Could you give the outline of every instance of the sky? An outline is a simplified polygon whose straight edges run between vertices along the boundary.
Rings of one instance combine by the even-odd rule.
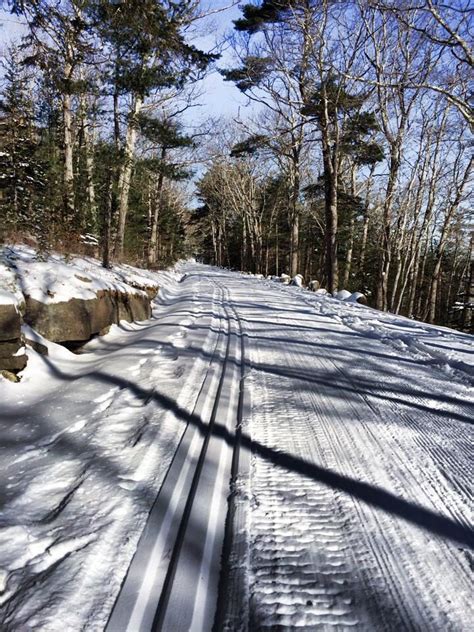
[[[204,104],[203,109],[206,115],[232,117],[237,116],[239,108],[246,104],[247,100],[235,86],[232,82],[226,82],[216,70],[209,75],[203,83],[205,92],[201,100]],[[235,5],[209,17],[203,20],[201,27],[207,34],[197,38],[194,43],[199,48],[209,52],[214,48],[216,41],[221,41],[226,34],[232,31],[233,23],[241,14],[239,8]],[[209,0],[208,7],[212,10],[228,7],[232,0]],[[221,59],[217,63],[217,68],[227,66],[231,60],[230,52],[224,48]]]
[[[223,116],[231,118],[238,115],[239,108],[246,104],[247,100],[231,82],[225,82],[216,69],[206,77],[203,83],[203,94],[199,101],[203,105],[197,110],[192,110],[193,114],[197,112],[199,118]],[[233,0],[208,0],[203,3],[203,10],[207,12],[213,12],[219,9],[225,9],[221,12],[214,13],[200,22],[198,26],[199,33],[192,42],[199,48],[207,52],[213,50],[217,41],[222,39],[233,27],[232,21],[240,17],[240,11],[237,5],[231,6]],[[0,57],[9,44],[19,39],[24,32],[24,28],[19,20],[4,9],[0,9]],[[217,63],[217,67],[221,66],[225,67],[230,60],[229,52],[224,50],[221,60]],[[0,8],[2,6],[2,0],[0,0]]]

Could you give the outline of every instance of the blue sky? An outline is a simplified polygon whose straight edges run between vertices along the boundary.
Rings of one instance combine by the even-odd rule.
[[[246,99],[232,83],[225,82],[217,71],[213,71],[203,82],[204,93],[200,101],[203,105],[199,110],[193,110],[193,115],[197,114],[199,118],[210,116],[215,117],[219,116],[232,117],[237,115],[239,107],[245,105]],[[232,21],[241,16],[237,5],[202,20],[198,27],[200,33],[205,33],[197,37],[193,43],[200,48],[207,51],[212,50],[217,39],[221,38],[225,33],[232,30]],[[10,43],[18,39],[25,30],[15,16],[10,15],[7,11],[0,9],[0,56]],[[208,0],[202,3],[211,10],[224,8],[231,4],[231,0]],[[225,66],[229,59],[229,54],[224,52],[222,59],[218,62],[217,66]]]
[[[205,93],[200,101],[204,102],[203,114],[214,116],[220,115],[229,117],[236,116],[240,107],[246,104],[247,100],[231,82],[225,82],[219,73],[215,71],[204,81]],[[241,14],[238,6],[234,6],[222,12],[206,18],[200,28],[209,30],[209,34],[199,38],[194,42],[196,46],[207,51],[211,50],[217,40],[233,29],[233,20],[237,19]],[[231,0],[214,0],[207,3],[211,10],[225,7],[231,4]],[[222,57],[217,63],[217,67],[226,67],[230,62],[230,53],[224,50]]]

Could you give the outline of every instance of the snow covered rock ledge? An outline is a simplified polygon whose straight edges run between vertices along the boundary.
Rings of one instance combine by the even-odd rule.
[[[21,335],[21,316],[18,301],[15,295],[11,292],[0,289],[0,371],[17,371],[21,370],[26,366],[27,360],[23,341]]]
[[[88,341],[93,335],[101,333],[113,324],[117,324],[122,320],[131,321],[148,319],[151,315],[150,299],[145,292],[130,294],[108,290],[99,290],[95,298],[91,299],[75,298],[63,302],[45,303],[34,299],[29,296],[25,296],[26,308],[24,319],[33,329],[49,340],[55,342],[77,342]]]
[[[121,320],[130,321],[147,320],[151,315],[151,302],[157,294],[159,287],[157,282],[149,272],[120,264],[109,270],[102,268],[99,261],[88,257],[77,257],[68,259],[58,254],[50,254],[46,259],[40,257],[34,249],[24,246],[7,246],[0,250],[0,370],[21,371],[26,364],[26,355],[19,350],[24,346],[21,336],[22,321],[49,341],[64,343],[84,343],[95,335],[103,333],[113,324],[118,324]]]

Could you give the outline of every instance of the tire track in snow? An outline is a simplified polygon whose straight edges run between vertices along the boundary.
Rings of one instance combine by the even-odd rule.
[[[253,553],[250,571],[253,575],[250,629],[291,629],[302,626],[308,629],[345,628],[353,625],[360,629],[427,629],[456,629],[467,616],[456,604],[444,615],[440,603],[448,606],[453,590],[451,585],[439,581],[438,572],[443,566],[453,579],[459,572],[458,589],[466,579],[466,567],[454,544],[441,549],[436,541],[430,548],[430,538],[413,539],[413,527],[406,527],[412,539],[407,543],[404,524],[333,489],[313,498],[314,481],[305,489],[301,477],[275,472],[276,467],[254,455],[251,486],[253,499],[250,511]],[[345,464],[345,474],[380,486],[380,469],[370,465],[370,458],[387,449],[371,430],[377,423],[394,438],[394,416],[402,415],[403,410],[393,404],[384,409],[359,397],[358,408],[353,410],[356,424],[344,424],[343,414],[336,429],[333,422],[337,416],[337,395],[330,398],[330,404],[322,404],[314,387],[302,386],[293,394],[291,382],[282,397],[286,382],[282,377],[277,385],[264,375],[256,379],[252,393],[256,418],[252,420],[252,438],[276,450],[283,450],[322,464],[336,472]],[[360,579],[361,589],[347,585],[336,595],[344,600],[344,608],[338,610],[336,598],[330,599],[331,591],[325,591],[325,606],[318,611],[311,608],[306,587],[323,583],[317,573],[328,561],[329,546],[344,557],[335,561],[337,568],[349,568],[349,577]],[[414,456],[413,450],[406,452],[399,441],[390,455],[396,460],[386,470],[388,487],[403,499],[417,481],[407,467],[408,459]],[[412,421],[426,449],[430,446],[430,427],[446,428],[456,424],[445,423],[433,413],[412,419],[404,413],[403,420],[408,427]],[[442,494],[453,495],[448,486],[439,493],[427,478],[422,485],[423,502],[445,512],[448,504]],[[308,369],[309,355],[291,351],[278,358],[282,366]],[[307,533],[319,546],[320,552],[309,563],[306,556],[313,546],[304,546]],[[312,538],[316,520],[315,513],[322,519],[323,539]],[[254,347],[252,360],[256,367],[264,363]],[[374,408],[391,419],[386,422],[374,418]],[[455,520],[465,514],[465,506],[451,512]],[[430,561],[420,568],[421,557],[429,551]],[[444,458],[447,467],[457,471],[449,456]],[[303,501],[291,501],[292,494],[302,493]],[[309,334],[303,329],[298,334],[309,342]],[[260,345],[259,341],[251,339],[250,348]],[[360,408],[368,414],[369,420],[365,423]],[[349,618],[353,602],[355,619]],[[352,405],[351,398],[345,395],[346,405]],[[327,521],[337,515],[335,526]],[[311,432],[316,433],[316,441],[310,441]],[[293,436],[306,437],[303,443]],[[440,453],[436,448],[433,463]],[[379,384],[374,379],[374,385],[378,393]],[[366,610],[361,615],[361,601]],[[369,525],[370,532],[360,526]],[[422,553],[417,545],[426,548]],[[333,384],[337,390],[337,376]],[[330,577],[338,576],[330,570]],[[456,601],[462,603],[462,594]]]

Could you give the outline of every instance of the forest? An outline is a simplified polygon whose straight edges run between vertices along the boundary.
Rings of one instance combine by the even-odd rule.
[[[298,274],[331,293],[341,289],[363,292],[372,307],[425,321],[469,330],[472,316],[472,134],[474,119],[470,98],[473,90],[472,14],[468,0],[260,0],[238,6],[238,19],[227,17],[237,3],[159,0],[11,0],[4,4],[3,32],[13,23],[21,24],[20,35],[2,48],[0,100],[0,240],[33,243],[41,253],[51,250],[100,256],[105,267],[119,260],[158,269],[188,255],[210,264],[265,275]],[[216,74],[239,91],[245,103],[236,116],[206,116],[199,104],[209,76]],[[217,30],[212,46],[207,45],[202,32]]]

